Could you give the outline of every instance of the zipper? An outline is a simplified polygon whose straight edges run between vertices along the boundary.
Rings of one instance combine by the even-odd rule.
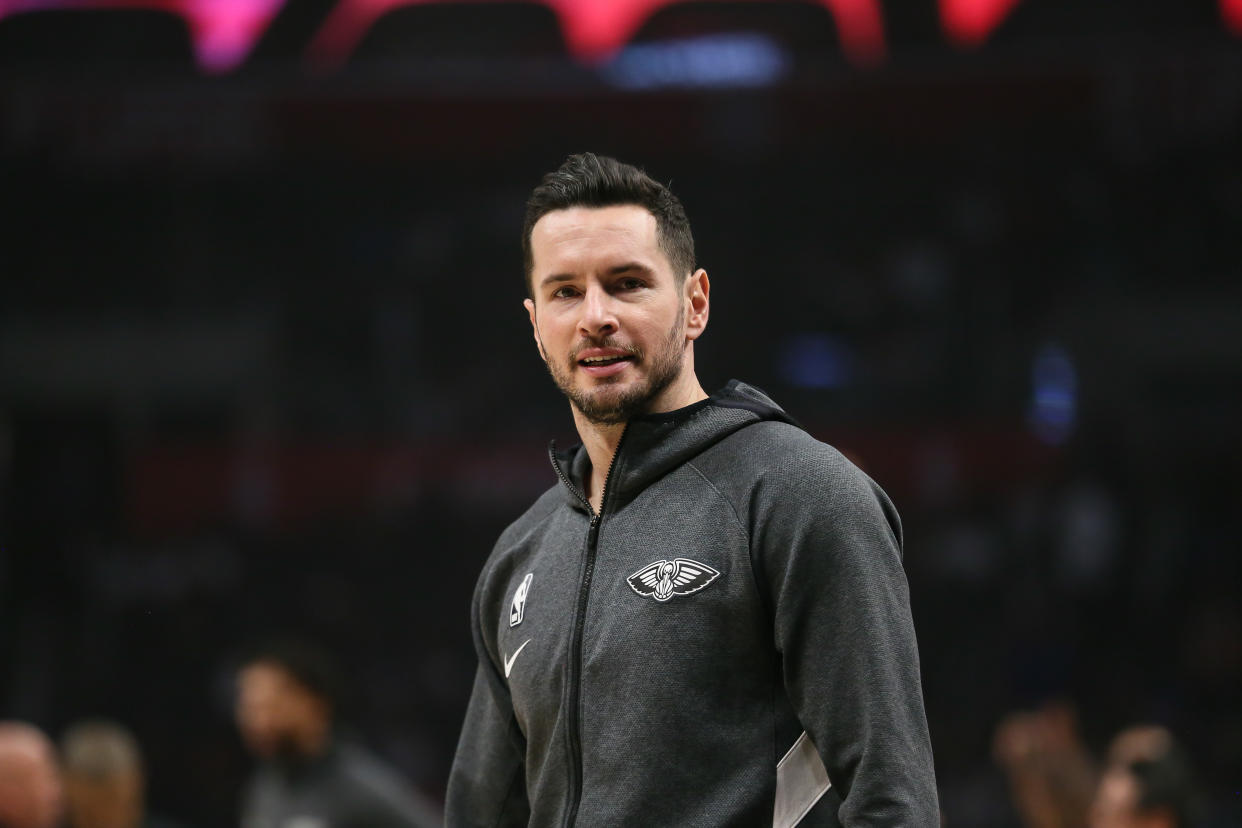
[[[571,633],[565,701],[566,723],[566,741],[569,775],[568,805],[563,825],[568,828],[574,825],[581,797],[582,779],[582,755],[579,711],[582,655],[582,643],[587,605],[595,564],[600,526],[607,504],[607,496],[618,456],[619,456],[628,428],[621,435],[607,471],[602,491],[600,513],[595,513],[587,499],[568,479],[551,451],[553,466],[562,481],[586,507],[591,516],[586,541],[585,558],[573,628]]]
[[[564,486],[567,488],[592,516],[593,522],[596,516],[588,500],[582,492],[575,487],[563,470],[555,454],[555,441],[549,445],[548,452],[551,463],[558,477]],[[610,466],[609,474],[611,474],[611,464]],[[613,462],[615,463],[615,453]]]

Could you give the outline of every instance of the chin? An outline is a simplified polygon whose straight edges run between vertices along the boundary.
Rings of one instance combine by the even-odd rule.
[[[276,741],[271,739],[253,738],[254,737],[245,740],[246,747],[252,755],[260,759],[266,760],[274,758],[278,751],[278,745]]]
[[[629,392],[633,386],[629,384],[616,383],[605,386],[601,386],[591,389],[586,389],[585,395],[597,406],[607,407],[620,405],[625,402],[630,395]]]
[[[593,393],[603,395],[620,393],[626,388],[634,385],[634,380],[614,376],[596,379],[592,377],[582,390],[587,393]]]
[[[585,392],[609,393],[620,394],[630,389],[644,386],[646,377],[631,369],[620,374],[601,378],[596,378],[586,375],[582,378],[586,381],[580,385]]]

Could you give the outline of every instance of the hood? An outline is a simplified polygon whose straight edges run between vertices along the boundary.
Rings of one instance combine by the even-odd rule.
[[[640,416],[629,420],[619,445],[610,474],[603,509],[605,513],[621,508],[651,484],[675,468],[744,427],[761,421],[777,421],[799,425],[760,389],[737,380],[730,380],[724,387],[704,400],[674,411]],[[566,482],[567,496],[574,507],[586,512],[585,481],[590,469],[590,458],[582,444],[558,452],[554,444],[549,448],[553,464]]]

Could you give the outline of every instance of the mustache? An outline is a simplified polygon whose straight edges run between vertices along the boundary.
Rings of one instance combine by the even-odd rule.
[[[575,345],[570,354],[569,361],[572,366],[578,362],[580,352],[594,348],[604,348],[621,350],[628,356],[641,360],[643,353],[640,348],[619,342],[610,337],[605,337],[598,339],[586,339]]]

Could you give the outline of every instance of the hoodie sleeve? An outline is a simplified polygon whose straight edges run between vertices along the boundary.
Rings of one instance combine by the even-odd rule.
[[[504,828],[508,826],[526,826],[530,817],[525,784],[525,741],[514,715],[511,700],[483,636],[480,609],[489,567],[481,576],[472,605],[472,630],[479,662],[467,711],[451,772],[446,796],[445,821],[446,828]]]
[[[917,648],[901,554],[901,528],[897,513],[882,490],[837,451],[821,443],[802,443],[775,476],[760,483],[752,516],[752,542],[759,585],[769,601],[787,695],[824,764],[830,783],[843,801],[838,815],[845,828],[940,825],[931,749],[922,696]]]

